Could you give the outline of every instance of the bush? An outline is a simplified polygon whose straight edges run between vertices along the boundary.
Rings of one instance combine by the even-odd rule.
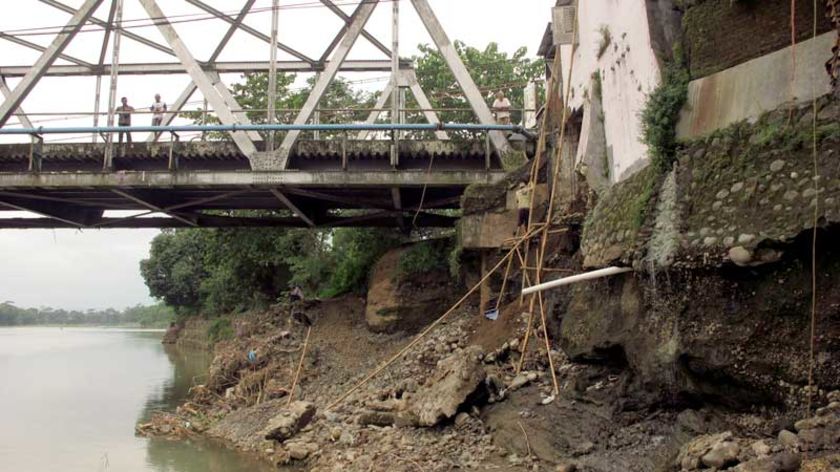
[[[642,129],[642,140],[648,147],[649,155],[653,164],[662,172],[668,171],[672,166],[676,156],[677,141],[676,136],[676,127],[680,113],[687,99],[688,91],[689,75],[683,64],[679,53],[675,51],[675,59],[665,64],[662,83],[649,95],[645,108],[641,111]]]
[[[220,341],[233,338],[234,333],[230,319],[226,318],[218,318],[213,321],[207,331],[208,338],[212,343],[216,343]]]
[[[424,241],[415,244],[406,249],[401,255],[398,265],[398,274],[402,277],[443,269],[448,269],[450,265],[450,256],[453,246],[453,239],[448,238],[446,239],[440,239]]]
[[[322,291],[321,296],[326,297],[332,297],[363,289],[367,282],[369,273],[372,267],[381,256],[390,249],[398,246],[402,239],[398,232],[393,230],[362,228],[342,228],[335,231],[332,241],[332,250],[334,257],[334,270],[326,289]]]

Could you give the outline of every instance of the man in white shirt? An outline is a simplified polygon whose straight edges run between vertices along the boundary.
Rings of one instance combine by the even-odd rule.
[[[151,107],[150,106],[150,111],[153,112],[152,122],[152,126],[160,126],[163,120],[164,114],[167,110],[167,104],[161,101],[161,97],[158,93],[155,96],[155,101]],[[159,137],[160,133],[155,133],[155,141]]]
[[[507,99],[502,91],[498,91],[495,96],[496,98],[492,107],[495,114],[497,123],[501,125],[511,125],[511,112],[510,114],[511,105],[510,101]]]

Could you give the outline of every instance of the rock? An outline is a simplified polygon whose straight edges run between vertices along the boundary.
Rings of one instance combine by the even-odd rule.
[[[394,425],[396,421],[394,414],[386,412],[376,411],[371,411],[360,414],[357,420],[358,424],[367,426],[368,425],[381,426],[381,427]]]
[[[586,455],[590,453],[595,449],[595,445],[590,441],[584,441],[572,447],[576,455]]]
[[[785,161],[780,159],[772,162],[770,166],[770,170],[773,172],[777,172],[783,169],[785,165]]]
[[[740,464],[731,470],[734,472],[794,472],[799,470],[800,461],[799,456],[786,452],[770,457],[765,457],[748,461]]]
[[[557,464],[555,471],[558,472],[576,472],[577,468],[576,464],[572,463],[562,463],[558,465]]]
[[[801,463],[801,469],[790,469],[793,470],[800,470],[800,472],[835,472],[840,470],[840,454],[835,453],[828,456],[810,459]]]
[[[730,456],[733,449],[727,444],[733,444],[737,447],[733,440],[732,432],[727,431],[719,434],[698,436],[681,447],[676,460],[676,466],[688,471],[698,470],[705,465],[708,466],[707,461],[717,463],[720,459],[725,461],[726,457]],[[716,454],[706,457],[712,450],[717,450]],[[734,456],[737,457],[737,450]]]
[[[763,440],[755,441],[751,446],[752,451],[756,454],[756,456],[760,458],[768,456],[770,454],[771,450],[770,446]]]
[[[469,414],[462,412],[457,415],[456,416],[454,422],[456,426],[462,426],[468,422],[470,418]]]
[[[294,460],[300,461],[305,459],[313,452],[318,449],[318,446],[314,444],[304,443],[300,443],[294,442],[286,445],[286,448],[291,458]]]
[[[745,266],[749,265],[752,261],[752,252],[742,246],[737,246],[729,249],[728,254],[730,259],[734,263],[739,266]]]
[[[744,244],[748,244],[755,240],[755,235],[751,234],[740,234],[738,238],[738,243],[743,245]]]
[[[777,439],[782,446],[789,448],[794,448],[798,446],[799,440],[797,435],[787,430],[781,430],[778,435]]]
[[[290,438],[311,422],[315,415],[316,411],[314,404],[302,401],[295,401],[288,408],[284,408],[275,416],[269,421],[263,435],[266,439],[280,441],[284,441]]]
[[[438,368],[431,380],[429,387],[421,390],[409,400],[407,409],[403,414],[409,422],[422,426],[433,426],[442,420],[453,417],[469,395],[475,392],[483,383],[486,377],[486,372],[479,358],[481,351],[480,346],[471,346],[466,349],[459,351],[440,361]]]
[[[514,378],[508,386],[509,391],[514,391],[525,386],[526,385],[531,382],[531,380],[526,373],[520,373]]]
[[[727,464],[731,465],[738,462],[738,455],[740,452],[740,448],[737,443],[726,441],[715,444],[712,449],[701,457],[701,462],[708,467],[713,467],[719,469],[723,468]]]

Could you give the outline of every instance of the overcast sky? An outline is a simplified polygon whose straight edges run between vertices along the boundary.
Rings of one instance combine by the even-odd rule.
[[[149,241],[158,233],[152,230],[1,230],[0,235],[0,302],[11,300],[19,306],[49,306],[74,309],[117,307],[152,302],[138,270],[139,261],[148,256]],[[450,37],[481,48],[493,40],[509,53],[524,45],[534,56],[550,16],[550,9],[556,0],[428,0]],[[340,19],[313,0],[280,0],[279,40],[311,57],[319,57],[341,26]],[[27,113],[58,112],[73,113],[93,111],[95,78],[44,78],[22,104]],[[222,20],[206,20],[206,13],[181,0],[157,1],[172,20],[198,20],[174,25],[195,57],[202,61],[210,55],[227,29]],[[119,79],[117,96],[127,96],[134,107],[148,106],[159,92],[165,101],[172,102],[189,82],[187,75],[165,76],[128,76]],[[35,0],[17,0],[14,8],[5,8],[0,21],[0,31],[8,32],[34,28],[63,26],[71,16]],[[401,2],[401,56],[416,54],[417,44],[432,42],[407,0]],[[237,31],[218,60],[223,61],[268,60],[268,45]],[[64,52],[88,62],[97,63],[103,34],[97,27],[79,35]],[[173,62],[171,57],[123,37],[120,62]],[[39,53],[0,39],[0,66],[31,65],[37,60]],[[391,3],[385,0],[377,8],[366,29],[390,47],[391,42]],[[245,23],[268,34],[270,30],[270,0],[257,0]],[[92,126],[91,117],[70,119],[34,115],[33,120],[44,126]],[[385,59],[384,55],[361,37],[348,59]],[[347,80],[365,80],[365,88],[377,89],[385,86],[388,73],[346,74]],[[125,0],[125,21],[148,18],[138,0]],[[219,10],[235,16],[242,4],[241,0],[205,0]],[[165,42],[155,26],[131,29],[136,33],[161,43]],[[28,35],[24,39],[46,46],[54,37],[47,35]],[[358,0],[333,0],[349,14]],[[107,76],[103,82],[102,110],[106,110],[109,82]],[[97,18],[107,19],[109,1],[105,1],[96,14]],[[189,108],[197,108],[202,96],[196,92]],[[84,0],[62,0],[66,4],[78,8]],[[228,85],[240,79],[237,75],[223,76]],[[291,56],[279,51],[278,60],[291,60]],[[9,78],[9,85],[13,89],[18,79]],[[90,139],[76,136],[75,141]]]

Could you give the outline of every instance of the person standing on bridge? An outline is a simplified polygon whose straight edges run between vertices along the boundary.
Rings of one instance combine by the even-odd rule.
[[[164,116],[164,114],[167,110],[167,106],[165,102],[162,102],[160,94],[155,94],[155,101],[149,110],[153,112],[152,122],[152,126],[161,126]],[[155,141],[157,140],[160,134],[158,131],[155,135]]]
[[[492,107],[496,115],[497,124],[504,125],[511,125],[511,112],[510,114],[511,105],[510,101],[505,97],[504,93],[500,89],[495,96],[496,98]]]
[[[121,100],[122,105],[115,110],[118,115],[118,126],[123,127],[131,127],[131,114],[135,109],[129,105],[126,97],[122,97]],[[132,147],[132,140],[131,133],[127,131],[120,131],[118,134],[118,142],[121,146],[123,142],[123,136],[125,135],[127,144]]]

